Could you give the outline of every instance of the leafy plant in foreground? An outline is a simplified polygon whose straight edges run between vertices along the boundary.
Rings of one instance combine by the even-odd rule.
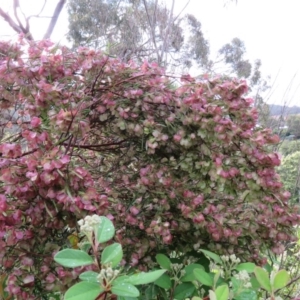
[[[113,238],[115,231],[113,224],[108,218],[95,215],[85,217],[85,219],[79,221],[81,233],[84,233],[88,241],[82,245],[87,251],[90,249],[93,255],[89,255],[86,251],[73,249],[65,249],[58,252],[53,259],[64,267],[74,268],[92,265],[93,269],[81,273],[79,277],[82,281],[72,286],[65,294],[64,300],[75,300],[116,299],[111,297],[114,295],[119,299],[128,299],[125,297],[130,297],[130,299],[137,299],[141,292],[134,286],[150,283],[158,279],[166,270],[158,270],[146,273],[142,272],[129,275],[123,274],[120,267],[120,263],[123,257],[122,246],[118,243],[113,243],[101,249],[99,258],[99,247]]]
[[[239,300],[246,300],[269,299],[269,300],[282,299],[279,295],[279,291],[291,283],[290,276],[286,270],[275,271],[268,265],[264,268],[257,266],[253,263],[249,262],[242,262],[235,255],[225,256],[221,256],[206,250],[199,250],[211,261],[210,268],[207,267],[207,263],[202,259],[196,262],[184,264],[184,254],[181,259],[181,263],[172,263],[173,259],[161,254],[157,254],[156,259],[159,265],[168,271],[146,289],[142,299],[146,299],[183,300],[187,299],[198,300],[226,300],[230,299]]]

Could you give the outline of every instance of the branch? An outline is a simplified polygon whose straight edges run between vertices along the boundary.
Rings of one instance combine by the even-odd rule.
[[[18,23],[18,26],[21,28],[22,32],[25,32],[26,30],[21,21],[19,18],[17,11],[18,6],[20,9],[19,0],[14,0],[13,8],[14,12],[14,15]]]
[[[150,32],[153,44],[154,44],[155,51],[157,55],[157,59],[160,65],[161,61],[161,56],[159,52],[159,50],[156,43],[155,32],[155,28],[156,24],[154,21],[152,24],[151,20],[150,15],[149,13],[147,4],[145,0],[143,0],[143,2],[147,17],[150,28]],[[155,9],[157,6],[157,2],[156,0]]]
[[[16,17],[18,22],[19,22],[19,26],[9,15],[9,14],[3,11],[1,7],[0,10],[0,15],[9,25],[13,30],[19,34],[21,34],[23,33],[28,40],[33,40],[33,38],[31,34],[28,29],[23,27],[23,26],[20,22],[18,16],[16,16]],[[15,15],[16,15],[16,9],[19,5],[18,6],[18,1],[14,1],[14,9]]]
[[[47,30],[43,38],[44,39],[48,39],[50,38],[56,24],[59,16],[66,2],[66,0],[59,0],[54,11],[53,15]]]
[[[0,15],[10,26],[13,30],[20,34],[21,32],[22,34],[22,31],[20,27],[15,23],[11,17],[0,8]]]
[[[166,51],[167,53],[167,48],[169,43],[168,39],[169,37],[170,29],[172,25],[172,22],[174,25],[174,19],[173,21],[174,14],[174,10],[175,0],[173,0],[171,8],[168,22],[166,27],[164,39],[162,47],[161,58],[163,62],[163,58],[165,55],[167,59]]]

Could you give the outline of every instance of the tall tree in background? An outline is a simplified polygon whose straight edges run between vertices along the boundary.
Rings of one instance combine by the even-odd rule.
[[[170,9],[158,2],[160,1],[146,0],[123,0],[119,1],[115,0],[70,0],[68,5],[69,17],[69,39],[73,42],[74,46],[82,45],[89,46],[104,50],[111,55],[115,55],[123,60],[135,59],[141,61],[145,59],[154,61],[164,67],[168,66],[177,67],[180,65],[189,67],[196,62],[202,67],[207,67],[209,64],[209,47],[208,42],[204,37],[202,32],[201,23],[192,15],[181,16],[181,14],[175,15],[174,10],[175,0],[173,0]]]

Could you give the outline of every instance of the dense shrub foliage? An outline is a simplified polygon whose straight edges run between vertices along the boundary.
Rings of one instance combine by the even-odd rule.
[[[29,299],[40,290],[66,289],[77,276],[78,270],[67,271],[53,262],[53,254],[63,247],[66,236],[76,229],[76,221],[91,213],[109,217],[117,228],[116,241],[122,244],[124,251],[124,263],[146,269],[154,259],[154,255],[158,250],[187,252],[202,247],[219,253],[236,254],[241,258],[259,260],[259,251],[269,248],[275,253],[283,252],[285,242],[293,239],[291,227],[299,222],[299,216],[287,204],[289,193],[284,192],[274,168],[280,164],[278,155],[267,150],[279,139],[268,130],[256,129],[257,112],[252,106],[252,100],[244,97],[247,87],[245,82],[234,80],[182,77],[178,86],[156,65],[145,62],[139,67],[130,62],[126,64],[89,49],[79,48],[76,53],[64,47],[59,48],[46,41],[26,45],[21,39],[19,44],[0,42],[0,94],[2,139],[0,149],[1,154],[0,167],[1,190],[0,201],[0,253],[3,273],[8,275],[8,292]]]

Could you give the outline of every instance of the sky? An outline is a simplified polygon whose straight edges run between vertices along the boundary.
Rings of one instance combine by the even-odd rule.
[[[194,14],[200,20],[205,38],[209,39],[212,55],[225,44],[229,43],[235,36],[244,41],[247,51],[247,58],[251,61],[261,58],[263,77],[271,76],[270,83],[272,88],[265,96],[265,100],[270,103],[300,106],[300,44],[299,40],[300,20],[299,16],[300,6],[300,0],[238,0],[237,3],[233,0],[190,0],[184,12]],[[65,8],[59,18],[51,39],[56,42],[66,43],[65,37],[68,30],[68,15]],[[31,24],[32,32],[35,39],[41,39],[47,27],[50,18],[31,18]],[[43,0],[20,0],[20,4],[25,15],[38,14],[44,2]],[[0,18],[0,38],[9,39],[17,35]],[[57,0],[48,0],[43,15],[49,17],[54,9]],[[189,0],[175,0],[175,11],[179,13]],[[10,10],[12,0],[0,0],[0,7],[6,10]],[[171,0],[164,0],[168,5]]]

